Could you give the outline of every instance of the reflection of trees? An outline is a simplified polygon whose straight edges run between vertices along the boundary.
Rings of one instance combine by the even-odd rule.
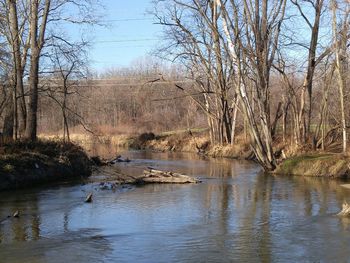
[[[17,194],[15,195],[11,195],[7,198],[2,207],[1,219],[6,217],[14,213],[14,211],[19,210],[20,212],[20,217],[16,218],[10,217],[3,221],[0,227],[0,235],[3,242],[8,242],[12,240],[21,241],[35,240],[39,239],[40,235],[40,219],[38,209],[38,201],[36,196],[31,196],[31,200],[26,201],[26,194]]]
[[[111,250],[109,241],[101,236],[99,229],[69,229],[70,220],[77,220],[77,218],[70,218],[70,215],[75,205],[69,205],[65,202],[72,199],[71,194],[77,194],[65,189],[46,195],[34,190],[32,192],[20,191],[13,193],[8,193],[0,194],[2,200],[2,204],[0,208],[0,219],[6,218],[7,215],[11,215],[16,210],[20,210],[20,218],[15,218],[11,217],[7,219],[0,224],[0,243],[2,247],[0,250],[0,262],[11,262],[15,260],[17,262],[46,262],[52,260],[51,256],[55,257],[60,256],[68,262],[74,262],[73,258],[77,256],[76,251],[79,251],[80,260],[85,261],[95,257],[102,257]],[[43,239],[41,231],[50,233]]]
[[[229,243],[232,249],[231,253],[232,257],[242,260],[257,257],[263,262],[271,262],[273,253],[272,251],[281,240],[276,231],[281,231],[284,227],[293,226],[293,218],[299,217],[304,218],[317,215],[333,217],[336,210],[341,207],[342,202],[349,197],[350,191],[340,187],[341,182],[327,179],[300,177],[284,177],[261,174],[242,174],[242,166],[237,162],[237,167],[211,164],[208,168],[208,176],[219,178],[214,182],[209,181],[203,203],[207,210],[216,210],[216,221],[218,229],[218,235],[214,237],[218,248],[226,248]],[[350,227],[350,219],[339,218],[345,228]]]
[[[262,174],[257,175],[255,183],[252,185],[249,183],[243,183],[241,187],[235,191],[235,198],[241,200],[237,203],[243,204],[240,208],[240,212],[238,216],[240,220],[238,228],[238,237],[239,246],[245,248],[237,250],[241,253],[240,258],[244,259],[249,259],[249,255],[255,255],[263,262],[271,262],[271,249],[272,245],[270,229],[271,203],[271,196],[274,184],[272,179]]]

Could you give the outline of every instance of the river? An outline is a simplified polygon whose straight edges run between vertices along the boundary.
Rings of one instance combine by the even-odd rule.
[[[310,178],[265,175],[257,165],[251,162],[225,159],[204,159],[192,154],[135,152],[124,152],[133,162],[117,164],[116,169],[129,174],[139,173],[144,167],[151,166],[155,168],[170,170],[199,177],[204,181],[200,184],[184,185],[149,185],[141,187],[120,187],[116,191],[99,189],[96,183],[64,183],[33,189],[0,193],[0,221],[19,209],[20,218],[9,218],[0,223],[0,262],[163,262],[350,262],[350,219],[336,217],[344,200],[350,200],[350,190],[341,187],[339,181]],[[84,199],[88,192],[93,192],[93,203],[84,203]]]

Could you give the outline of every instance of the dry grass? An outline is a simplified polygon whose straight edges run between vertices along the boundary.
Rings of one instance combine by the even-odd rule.
[[[172,151],[193,152],[197,152],[199,148],[205,150],[209,144],[209,140],[207,136],[202,134],[196,134],[196,136],[191,136],[187,131],[182,133],[170,133],[165,135],[163,134],[157,136],[153,139],[147,140],[141,140],[138,137],[131,145],[133,148],[146,149],[158,151]]]
[[[127,148],[142,149],[146,149],[154,151],[159,151],[163,152],[167,151],[190,152],[198,152],[200,148],[201,152],[213,157],[244,158],[246,158],[251,155],[251,150],[249,145],[249,141],[245,140],[243,135],[237,136],[236,142],[234,144],[216,145],[211,145],[206,129],[191,129],[192,136],[187,130],[178,130],[161,133],[150,137],[146,137],[142,134],[138,136],[125,134],[106,135],[96,136],[85,133],[72,133],[70,137],[73,142],[82,146],[83,148],[88,149],[91,144],[102,144]],[[57,141],[62,141],[62,136],[41,134],[39,138]]]
[[[238,135],[234,144],[217,145],[213,145],[208,151],[208,155],[212,156],[213,157],[217,157],[238,158],[244,158],[244,159],[248,158],[251,154],[251,150],[249,142],[245,140],[243,135],[239,136]]]
[[[70,140],[75,143],[80,145],[85,148],[85,146],[89,145],[93,143],[109,144],[122,147],[126,147],[130,146],[131,143],[134,137],[135,136],[121,135],[111,135],[95,136],[90,134],[78,133],[74,133],[70,135]],[[58,142],[63,140],[63,137],[58,135],[54,135],[40,134],[38,137],[43,140],[47,140],[54,141]]]
[[[339,154],[321,154],[313,153],[315,154],[301,155],[297,156],[287,159],[280,164],[276,169],[275,173],[279,174],[290,175],[315,176],[322,177],[343,178],[347,178],[350,174],[349,164],[350,158],[346,156]]]

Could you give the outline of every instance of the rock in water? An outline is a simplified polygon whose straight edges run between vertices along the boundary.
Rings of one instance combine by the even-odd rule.
[[[92,201],[92,193],[91,193],[86,197],[85,202],[87,203],[91,203]]]
[[[18,218],[19,216],[19,211],[18,210],[14,212],[13,216],[14,218]]]
[[[350,216],[350,206],[345,200],[342,206],[342,210],[336,215],[341,216]]]

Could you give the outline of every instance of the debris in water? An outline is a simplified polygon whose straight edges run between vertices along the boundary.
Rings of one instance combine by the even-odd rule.
[[[18,210],[14,212],[13,217],[15,218],[19,218],[19,211]]]
[[[174,184],[179,183],[177,184],[192,183],[200,183],[200,180],[197,179],[186,175],[169,171],[164,171],[152,169],[152,167],[148,167],[149,170],[144,170],[143,176],[138,178],[136,182],[140,184],[153,183],[170,183]]]
[[[117,185],[115,183],[111,182],[101,182],[99,186],[101,190],[112,190],[116,189]]]
[[[92,201],[92,193],[91,193],[86,197],[85,202],[87,203],[91,203]]]
[[[345,200],[342,205],[342,210],[336,215],[341,216],[350,216],[350,206]]]

